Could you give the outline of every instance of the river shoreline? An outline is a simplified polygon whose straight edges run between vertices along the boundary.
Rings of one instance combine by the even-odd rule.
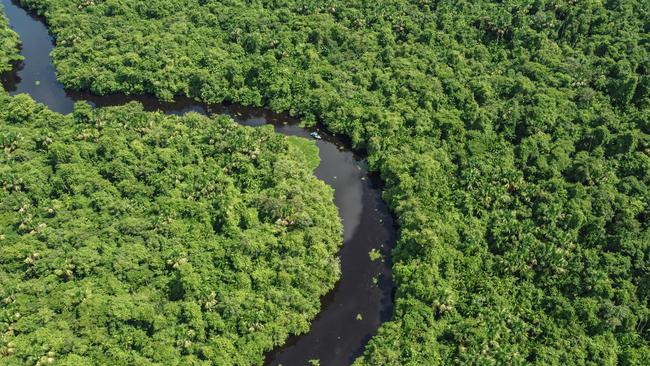
[[[284,344],[266,354],[266,365],[303,365],[312,359],[319,359],[322,366],[351,364],[363,351],[364,347],[382,323],[391,319],[393,311],[393,288],[390,253],[396,242],[396,231],[390,212],[381,197],[381,184],[376,174],[369,173],[362,155],[351,150],[346,139],[331,135],[320,129],[309,129],[299,126],[299,120],[282,113],[275,113],[264,109],[231,104],[209,105],[187,98],[178,98],[173,102],[161,102],[151,96],[128,96],[120,95],[98,96],[85,93],[68,93],[58,81],[49,55],[54,45],[53,38],[48,32],[43,19],[24,10],[15,1],[3,0],[6,15],[12,28],[20,35],[22,43],[21,55],[25,58],[13,71],[2,78],[3,85],[12,95],[26,93],[56,112],[66,114],[72,112],[75,102],[85,100],[95,107],[116,106],[132,101],[140,102],[148,111],[160,111],[170,114],[182,114],[192,111],[208,115],[225,113],[242,125],[250,126],[273,125],[277,133],[309,138],[310,132],[317,130],[324,139],[317,141],[322,162],[315,172],[316,176],[335,189],[335,202],[344,226],[344,243],[339,253],[341,261],[341,278],[334,289],[321,299],[321,312],[312,322],[310,332],[290,337]],[[373,249],[378,250],[384,259],[372,261],[368,253]]]

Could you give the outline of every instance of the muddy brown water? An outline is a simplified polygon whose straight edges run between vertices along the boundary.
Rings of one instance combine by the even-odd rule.
[[[316,142],[320,150],[321,163],[315,172],[316,176],[335,189],[334,199],[344,226],[344,243],[339,253],[341,262],[341,279],[333,290],[321,299],[322,307],[307,334],[291,336],[286,343],[266,354],[266,365],[308,365],[310,359],[318,359],[322,366],[351,364],[363,351],[366,344],[382,323],[390,319],[393,309],[390,251],[394,246],[396,234],[391,215],[381,198],[381,186],[376,176],[368,172],[363,157],[351,150],[345,140],[320,130],[323,139]],[[278,133],[308,137],[313,130],[300,127],[297,119],[260,108],[252,108],[234,104],[208,105],[186,98],[179,98],[173,103],[161,102],[150,96],[128,96],[120,95],[102,96],[67,92],[58,81],[49,55],[53,48],[53,40],[42,18],[31,14],[20,7],[15,1],[3,0],[4,9],[11,26],[20,36],[22,43],[21,53],[25,60],[16,65],[14,71],[1,77],[3,85],[12,95],[25,93],[55,111],[65,114],[72,112],[75,101],[84,100],[97,107],[121,105],[130,101],[139,101],[147,111],[159,110],[171,114],[182,114],[191,111],[207,114],[226,114],[242,125],[253,126],[272,124]],[[369,255],[370,249],[378,249],[386,261],[371,261]]]

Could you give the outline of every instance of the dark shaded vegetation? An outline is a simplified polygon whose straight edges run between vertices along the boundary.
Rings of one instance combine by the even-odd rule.
[[[320,308],[320,297],[333,287],[340,274],[337,253],[342,233],[331,189],[312,175],[298,149],[270,127],[241,127],[227,117],[207,118],[194,113],[181,117],[145,112],[138,103],[95,110],[80,102],[72,115],[62,116],[22,95],[11,97],[0,91],[0,358],[1,365],[197,365],[201,364],[238,365],[262,364],[264,352],[284,343],[289,334],[306,332]]]
[[[53,55],[62,81],[68,88],[97,92],[152,93],[167,100],[180,93],[211,102],[232,101],[290,111],[310,122],[322,122],[332,131],[349,135],[356,146],[368,149],[370,166],[380,172],[386,185],[385,197],[398,217],[402,235],[394,255],[397,296],[395,320],[384,325],[357,363],[363,365],[508,364],[571,364],[642,365],[650,363],[649,301],[650,211],[650,6],[646,0],[567,1],[526,0],[508,1],[438,1],[434,0],[348,1],[118,1],[22,0],[23,4],[45,15],[59,44]]]

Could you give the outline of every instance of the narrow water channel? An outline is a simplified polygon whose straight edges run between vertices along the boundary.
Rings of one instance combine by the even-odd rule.
[[[309,333],[291,337],[285,345],[267,353],[266,365],[302,366],[312,359],[318,359],[321,366],[348,365],[361,354],[367,342],[376,332],[379,326],[390,318],[393,310],[390,253],[396,240],[392,217],[381,199],[381,189],[375,176],[369,174],[362,158],[349,149],[344,140],[320,131],[324,139],[317,142],[320,152],[321,163],[315,175],[335,189],[334,199],[344,226],[344,243],[340,252],[342,276],[335,289],[323,298],[321,312],[313,322]],[[300,127],[297,120],[287,115],[274,113],[263,109],[232,105],[206,105],[183,97],[172,103],[163,103],[150,96],[129,97],[121,95],[99,97],[88,94],[66,92],[58,81],[49,55],[53,47],[53,41],[42,19],[27,12],[11,0],[2,0],[10,25],[21,37],[24,62],[18,64],[13,72],[2,77],[2,84],[13,95],[25,92],[54,111],[65,114],[72,112],[75,101],[86,100],[96,107],[120,105],[133,100],[139,101],[148,110],[158,110],[173,114],[182,114],[192,111],[208,114],[226,114],[242,125],[255,126],[272,123],[278,133],[308,137],[311,130]],[[370,249],[378,249],[386,261],[371,261],[369,255]]]

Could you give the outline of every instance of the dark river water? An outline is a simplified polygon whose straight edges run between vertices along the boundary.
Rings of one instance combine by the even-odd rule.
[[[376,177],[368,173],[363,159],[348,148],[344,140],[319,130],[324,139],[317,142],[320,152],[321,163],[315,175],[335,189],[335,202],[344,226],[344,244],[340,252],[342,276],[335,289],[323,298],[321,312],[313,322],[308,333],[291,337],[285,345],[267,353],[267,365],[307,365],[310,359],[319,359],[322,366],[337,365],[348,365],[361,354],[366,343],[376,332],[381,323],[390,319],[393,310],[390,253],[396,240],[392,217],[381,199],[381,188]],[[55,111],[65,114],[72,112],[75,101],[86,100],[95,106],[115,106],[134,100],[141,102],[147,110],[159,110],[172,114],[181,114],[192,111],[208,114],[227,114],[240,124],[251,126],[272,124],[278,133],[308,137],[311,130],[300,127],[297,120],[287,115],[273,113],[267,110],[236,105],[207,105],[188,99],[180,98],[174,103],[163,103],[150,96],[131,97],[118,95],[100,97],[88,94],[66,92],[58,81],[49,55],[53,47],[53,41],[42,19],[28,13],[11,0],[2,1],[11,26],[21,37],[24,61],[17,65],[13,72],[3,77],[3,85],[11,94],[26,93]],[[371,261],[368,252],[375,248],[383,254],[385,261]],[[379,279],[375,285],[373,278]]]

